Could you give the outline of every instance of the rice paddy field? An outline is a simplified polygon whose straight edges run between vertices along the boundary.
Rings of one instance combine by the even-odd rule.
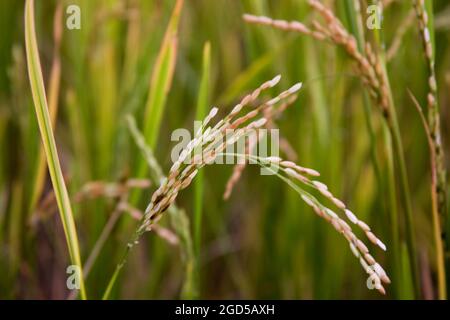
[[[450,4],[443,0],[76,0],[1,0],[0,9],[0,299],[447,299],[450,260],[448,185],[450,126]],[[263,129],[277,130],[279,140],[274,153],[252,155],[253,146],[264,140]],[[225,149],[247,134],[251,137],[242,152]],[[245,161],[233,164],[212,163],[221,155]],[[192,133],[181,149],[177,131]],[[222,143],[212,141],[228,130]]]

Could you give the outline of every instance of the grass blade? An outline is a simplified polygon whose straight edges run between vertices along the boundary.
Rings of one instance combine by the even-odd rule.
[[[49,95],[49,111],[52,127],[54,129],[57,116],[58,106],[59,86],[60,88],[61,69],[60,50],[62,31],[62,5],[59,3],[56,10],[54,18],[54,43],[53,62],[51,71],[49,84],[50,84],[48,95]],[[32,195],[29,207],[29,213],[32,213],[42,193],[44,187],[46,175],[46,168],[47,170],[45,155],[43,148],[40,146],[38,157],[37,156],[38,161],[32,194]]]
[[[34,10],[34,0],[27,0],[25,6],[25,40],[29,79],[38,123],[50,174],[65,234],[71,262],[79,268],[80,272],[80,293],[82,298],[86,300],[86,294],[84,285],[77,233],[67,190],[64,180],[58,156],[49,113],[45,91],[35,31]]]
[[[149,98],[146,105],[144,117],[144,135],[151,148],[155,147],[164,109],[165,104],[170,88],[175,67],[178,39],[178,25],[184,0],[178,0],[174,9],[154,68],[150,85]]]
[[[210,44],[206,43],[204,47],[203,54],[203,70],[199,93],[198,97],[197,106],[196,119],[202,119],[206,117],[206,113],[209,102],[210,82]],[[203,196],[204,183],[203,182],[203,177],[201,173],[197,178],[195,184],[195,195],[194,218],[194,228],[195,250],[197,256],[200,249],[201,227]]]
[[[401,196],[401,200],[403,204],[406,234],[406,240],[409,256],[411,275],[413,282],[416,297],[420,297],[419,280],[419,276],[417,264],[416,243],[414,227],[412,203],[411,194],[404,150],[397,113],[397,109],[395,105],[387,67],[385,53],[384,36],[381,30],[374,29],[375,41],[380,51],[378,55],[379,57],[379,64],[386,86],[390,117],[384,117],[388,126],[392,140],[393,149],[395,153],[398,170],[398,181]]]
[[[144,116],[143,130],[146,142],[151,149],[155,149],[167,97],[170,89],[175,67],[178,41],[178,25],[184,0],[177,0],[170,19],[152,74],[149,91],[149,96],[145,107]],[[140,160],[138,166],[137,177],[144,177],[148,169],[144,160]],[[131,196],[131,203],[134,204],[139,200],[140,192],[136,191]]]
[[[193,299],[197,294],[197,287],[194,275],[194,269],[199,265],[196,265],[189,223],[189,219],[183,209],[181,209],[174,204],[167,209],[170,217],[171,223],[181,241],[181,254],[185,270],[184,281],[181,296],[182,299]],[[151,149],[146,144],[142,133],[138,130],[135,119],[131,116],[127,117],[128,128],[137,146],[138,146],[150,169],[151,178],[154,184],[157,185],[165,178],[163,172],[154,155]]]
[[[170,88],[175,68],[178,42],[178,27],[184,0],[178,0],[176,2],[159,51],[152,73],[150,84],[149,93],[144,112],[143,132],[146,144],[153,150],[155,149],[167,98]],[[108,284],[107,288],[103,296],[104,300],[108,299],[110,295],[121,269],[127,258],[128,253],[127,249]],[[137,164],[135,177],[139,178],[145,176],[149,170],[145,159],[139,158]],[[130,204],[134,206],[138,204],[141,194],[141,190],[136,190],[130,194]]]
[[[196,289],[195,291],[198,295],[198,288],[200,277],[199,270],[200,260],[201,234],[203,203],[204,175],[202,170],[198,175],[194,185],[194,226],[193,230],[194,238],[194,250],[196,258],[196,270],[195,279]],[[211,58],[210,47],[210,43],[208,42],[204,45],[203,56],[203,68],[197,104],[196,119],[205,119],[209,102],[210,82],[210,62]],[[189,297],[194,298],[195,296]]]
[[[430,130],[431,144],[430,152],[432,185],[431,187],[433,232],[435,241],[436,253],[438,292],[439,299],[444,300],[447,298],[444,250],[442,234],[446,233],[440,222],[445,220],[447,213],[447,189],[444,149],[441,136],[441,122],[439,108],[437,82],[435,68],[435,54],[436,48],[434,26],[433,1],[429,0],[415,0],[413,4],[415,8],[422,41],[428,70],[428,92],[427,99],[428,121],[428,126]]]

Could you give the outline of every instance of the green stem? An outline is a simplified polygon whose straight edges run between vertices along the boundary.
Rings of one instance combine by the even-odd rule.
[[[401,298],[402,288],[402,274],[401,251],[399,233],[399,223],[397,203],[397,195],[395,179],[394,160],[393,144],[391,135],[386,123],[382,123],[383,129],[382,127],[385,142],[387,173],[387,179],[384,183],[386,190],[386,198],[389,205],[389,212],[391,228],[392,254],[392,262],[393,260],[392,268],[394,279],[394,291],[397,298]]]
[[[396,108],[394,102],[386,64],[383,36],[382,31],[374,28],[374,36],[378,49],[378,62],[382,72],[382,78],[387,90],[388,106],[383,116],[384,120],[387,124],[391,135],[398,169],[399,169],[399,182],[403,207],[405,211],[405,217],[406,239],[413,285],[416,297],[420,297],[419,275],[417,266],[417,262],[414,227],[413,220],[411,196],[407,172],[403,146],[399,127]],[[376,4],[382,7],[382,4],[376,0]]]
[[[437,84],[435,70],[435,42],[433,0],[415,0],[413,3],[416,13],[428,70],[428,92],[427,99],[428,121],[430,148],[430,153],[432,182],[431,189],[433,230],[436,254],[438,293],[439,299],[443,300],[447,299],[445,261],[444,255],[445,251],[442,234],[444,230],[443,225],[446,219],[447,211],[446,173],[444,151],[441,138],[440,119],[438,99]]]
[[[389,209],[391,225],[392,253],[393,259],[392,270],[394,278],[394,288],[395,296],[400,297],[402,285],[401,282],[401,257],[400,252],[398,215],[396,189],[395,178],[393,149],[392,140],[389,128],[383,123],[382,129],[385,140],[385,145],[387,169],[387,180],[382,178],[380,167],[377,156],[376,141],[376,137],[372,123],[371,116],[372,106],[366,90],[363,94],[364,114],[370,141],[371,156],[375,172],[379,186],[384,185],[386,189],[385,197]],[[346,0],[342,2],[348,19],[350,29],[355,37],[357,41],[359,51],[364,55],[364,30],[362,30],[362,18],[360,14],[356,9],[355,0]]]

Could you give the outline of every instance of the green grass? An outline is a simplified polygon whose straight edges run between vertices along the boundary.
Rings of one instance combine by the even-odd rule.
[[[434,197],[429,142],[408,90],[422,107],[430,128],[433,124],[427,106],[431,62],[435,71],[444,156],[449,148],[448,84],[450,65],[449,32],[445,27],[448,5],[445,0],[425,1],[432,52],[431,60],[424,57],[419,23],[414,18],[399,40],[395,38],[399,27],[414,9],[414,2],[395,1],[385,8],[381,31],[366,29],[366,0],[321,1],[331,8],[357,40],[358,50],[364,53],[364,42],[370,42],[381,59],[380,67],[387,80],[392,118],[385,119],[343,49],[302,35],[244,23],[241,15],[249,13],[302,22],[325,21],[303,0],[184,1],[107,0],[33,1],[0,0],[0,250],[0,298],[68,298],[66,266],[70,264],[83,265],[84,285],[78,296],[101,299],[138,221],[130,216],[131,207],[143,211],[164,175],[172,165],[170,154],[177,141],[170,141],[173,130],[184,127],[192,132],[194,120],[201,119],[214,105],[219,108],[218,118],[228,113],[247,91],[277,74],[282,74],[281,89],[300,81],[304,84],[299,100],[274,122],[296,154],[298,163],[321,171],[321,179],[379,235],[389,249],[384,253],[374,250],[374,257],[386,268],[393,282],[387,288],[386,299],[445,298],[448,285],[448,245],[440,236],[440,229],[449,229],[448,213]],[[253,165],[246,168],[228,201],[222,199],[232,166],[210,166],[199,174],[193,186],[178,196],[177,203],[159,223],[179,240],[173,245],[154,232],[144,234],[104,297],[115,298],[255,298],[380,299],[380,295],[364,286],[366,278],[342,238],[311,213],[311,209],[299,200],[298,193],[280,180],[261,177]],[[83,186],[94,181],[116,184],[135,178],[146,178],[153,182],[149,189],[132,188],[127,200],[128,210],[115,214],[118,198],[102,196],[77,199]],[[70,3],[81,7],[82,29],[67,30],[65,7]],[[396,55],[385,61],[384,54],[396,40],[401,41]],[[54,36],[59,24],[62,32],[60,41]],[[440,189],[449,189],[448,181],[442,180]],[[361,3],[361,11],[356,11],[354,3]],[[266,95],[277,95],[276,87]],[[436,203],[441,219],[436,220]]]
[[[150,84],[148,99],[145,106],[143,121],[143,130],[145,138],[151,149],[155,149],[162,121],[164,110],[166,106],[166,101],[171,87],[172,79],[174,74],[177,55],[178,41],[178,25],[183,6],[184,0],[177,0],[159,52],[153,68]],[[138,176],[143,176],[146,172],[146,165],[141,162],[138,166]]]
[[[195,181],[194,192],[194,205],[193,216],[194,226],[193,230],[194,240],[194,249],[197,259],[196,263],[197,265],[197,284],[200,278],[199,270],[200,262],[201,243],[202,225],[203,206],[205,185],[203,172],[200,172]],[[210,86],[211,78],[210,80],[211,56],[211,48],[210,43],[206,43],[203,50],[202,74],[197,103],[196,118],[198,121],[206,117],[210,99],[209,97],[211,90]]]

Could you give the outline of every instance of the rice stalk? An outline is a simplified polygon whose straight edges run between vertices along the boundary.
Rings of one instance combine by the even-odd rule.
[[[318,191],[325,197],[329,199],[335,206],[344,211],[345,215],[349,221],[356,225],[364,231],[368,239],[384,251],[388,250],[384,243],[374,235],[370,228],[367,224],[356,217],[353,212],[349,210],[343,202],[332,195],[327,186],[321,182],[315,180],[311,181],[305,175],[305,173],[316,175],[314,171],[305,171],[305,169],[289,161],[279,161],[282,159],[268,159],[236,154],[234,155],[248,157],[249,159],[258,161],[261,166],[266,166],[268,162],[272,164],[281,163],[280,167],[285,175],[282,175],[272,169],[267,169],[279,177],[301,196],[302,200],[313,209],[318,216],[325,219],[328,222],[340,233],[344,235],[349,244],[351,251],[359,261],[363,268],[370,277],[374,277],[374,280],[377,284],[376,288],[380,293],[385,294],[385,290],[381,283],[389,284],[391,281],[384,270],[375,260],[364,243],[356,237],[348,223],[337,215],[334,211],[325,206],[309,193],[293,182],[296,180]]]
[[[114,208],[83,266],[85,279],[87,279],[106,242],[110,236],[113,230],[123,213],[127,212],[137,219],[140,219],[140,213],[137,213],[138,210],[131,207],[128,203],[129,193],[130,189],[135,188],[145,189],[149,187],[150,183],[148,180],[130,179],[122,183],[106,183],[98,181],[91,182],[84,185],[80,192],[76,194],[74,198],[77,203],[87,198],[91,199],[101,197],[110,198],[114,198],[116,202]],[[78,294],[78,291],[72,291],[67,300],[72,300],[76,298]]]
[[[136,230],[107,286],[103,299],[107,299],[121,270],[125,264],[129,253],[134,246],[138,244],[142,235],[149,230],[164,216],[164,212],[171,207],[180,192],[189,186],[198,173],[204,166],[212,164],[220,155],[230,155],[223,151],[254,130],[262,127],[269,120],[264,117],[258,118],[266,108],[271,108],[282,103],[294,95],[301,87],[301,83],[296,84],[276,97],[264,102],[243,115],[239,116],[242,109],[256,102],[262,91],[273,87],[280,81],[280,75],[264,83],[251,93],[245,96],[232,110],[228,115],[219,121],[213,126],[209,126],[209,122],[218,114],[218,108],[213,108],[203,121],[200,129],[196,132],[194,137],[183,150],[180,154],[178,159],[172,166],[167,177],[153,194],[142,219]],[[313,208],[317,213],[334,226],[336,230],[342,233],[349,242],[352,250],[367,273],[377,281],[377,289],[382,293],[386,292],[381,284],[391,282],[385,272],[370,254],[366,245],[354,235],[350,226],[333,211],[322,204],[309,193],[300,187],[294,181],[301,183],[318,191],[342,211],[349,220],[363,230],[369,240],[386,251],[385,245],[372,233],[370,227],[354,215],[343,202],[334,196],[322,182],[308,179],[308,176],[316,177],[320,174],[312,169],[299,166],[293,162],[285,161],[278,157],[257,158],[247,155],[243,155],[263,166],[274,165],[282,170],[285,175],[276,174],[297,191],[305,202]]]
[[[370,45],[366,44],[365,49],[367,57],[358,51],[358,46],[356,38],[350,34],[348,32],[330,10],[325,7],[319,2],[314,0],[310,0],[309,3],[315,9],[326,19],[326,26],[314,20],[311,28],[299,22],[295,21],[275,20],[268,17],[245,14],[243,18],[247,23],[266,25],[286,31],[293,31],[308,35],[320,41],[328,41],[344,48],[347,53],[357,64],[358,70],[363,79],[364,83],[370,88],[370,95],[377,102],[383,114],[388,114],[389,101],[386,88],[382,78],[379,63]]]
[[[446,289],[446,283],[445,264],[444,257],[445,251],[441,234],[445,232],[444,227],[447,214],[447,192],[445,160],[444,150],[442,140],[437,88],[437,82],[435,72],[435,41],[433,19],[433,10],[432,1],[416,0],[413,2],[416,13],[428,69],[428,85],[427,106],[429,134],[428,134],[431,145],[430,153],[432,182],[431,190],[431,194],[434,210],[432,210],[432,215],[434,239],[436,251],[436,258],[438,281],[438,293],[439,299],[445,300],[447,296]]]
[[[436,167],[434,166],[436,154],[434,151],[434,142],[432,136],[431,130],[425,116],[419,103],[412,93],[408,91],[410,97],[414,105],[420,116],[425,131],[430,152],[430,161],[432,185],[431,186],[431,203],[432,211],[433,229],[436,254],[437,269],[438,295],[439,299],[444,300],[446,299],[446,285],[444,253],[445,253],[440,233],[435,231],[440,227],[439,223],[438,198],[435,187],[437,183],[437,178]]]
[[[380,190],[380,194],[384,191],[390,219],[390,227],[392,246],[391,244],[392,264],[392,273],[395,280],[393,287],[394,295],[401,297],[402,290],[402,276],[399,231],[399,223],[397,197],[397,193],[395,183],[395,178],[392,141],[389,135],[389,130],[386,125],[382,124],[383,135],[385,140],[384,147],[386,155],[386,175],[382,175],[381,172],[376,142],[376,137],[371,117],[371,111],[373,107],[366,89],[363,93],[363,100],[365,121],[370,141],[370,149],[372,162]],[[365,36],[360,2],[357,0],[346,0],[342,2],[349,21],[349,27],[357,42],[359,52],[365,55]]]
[[[392,141],[393,149],[397,160],[396,167],[399,171],[397,180],[399,184],[404,213],[405,229],[409,268],[415,296],[421,297],[420,286],[420,280],[417,255],[414,223],[412,206],[411,195],[405,157],[398,118],[388,73],[387,69],[386,46],[383,40],[383,36],[382,31],[378,29],[373,29],[374,37],[377,48],[376,49],[377,63],[375,64],[378,76],[383,84],[384,89],[383,94],[388,102],[388,113],[383,115],[384,120],[387,124]],[[375,3],[383,10],[382,2]]]
[[[170,88],[175,68],[178,43],[178,27],[184,0],[177,0],[174,7],[170,20],[153,69],[150,83],[148,99],[145,106],[144,115],[143,131],[146,142],[151,149],[155,149],[167,98]],[[137,177],[144,177],[148,169],[144,161],[140,161],[137,166]],[[131,195],[131,203],[136,204],[141,196],[140,192],[136,192]]]
[[[80,273],[79,281],[80,287],[80,292],[82,299],[86,299],[86,296],[77,234],[70,201],[59,161],[48,108],[43,79],[35,30],[34,11],[34,0],[27,0],[25,4],[25,40],[29,79],[38,123],[50,174],[57,201],[71,261],[73,265],[77,266]]]
[[[192,299],[198,296],[198,280],[195,276],[198,265],[195,260],[192,237],[188,218],[185,211],[174,204],[168,208],[168,211],[171,223],[181,241],[181,256],[185,269],[185,277],[183,285],[181,297],[185,299]],[[128,115],[127,120],[128,128],[135,142],[138,146],[146,161],[150,169],[150,173],[152,180],[155,184],[160,184],[165,178],[162,170],[149,146],[145,143],[145,139],[142,134],[138,129],[134,118]]]
[[[309,0],[310,6],[321,15],[326,24],[322,24],[315,20],[309,26],[297,21],[288,21],[247,14],[243,16],[244,20],[249,23],[270,26],[280,30],[296,32],[310,36],[319,41],[326,41],[343,48],[348,55],[356,64],[358,73],[368,90],[370,96],[378,107],[390,135],[388,147],[388,151],[391,143],[396,156],[399,172],[398,182],[401,188],[401,192],[405,213],[407,241],[415,292],[419,296],[417,261],[415,247],[414,228],[412,218],[412,208],[406,164],[400,131],[387,73],[383,52],[376,52],[368,42],[364,43],[364,54],[359,51],[357,39],[347,31],[340,20],[336,17],[332,11],[317,0]],[[379,33],[375,30],[376,38],[380,41]],[[391,178],[390,185],[394,182]],[[392,187],[392,193],[396,187]],[[392,196],[391,202],[395,200]],[[383,48],[379,43],[378,47]]]

